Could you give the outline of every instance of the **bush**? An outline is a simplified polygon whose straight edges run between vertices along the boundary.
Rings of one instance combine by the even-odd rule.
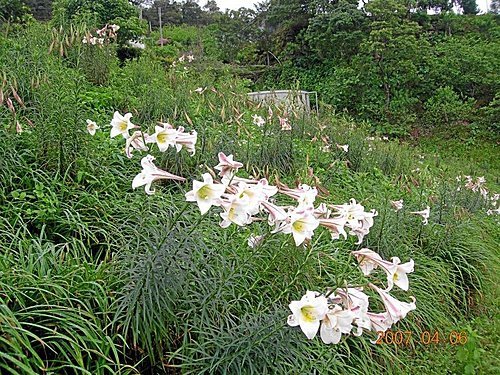
[[[428,99],[424,105],[426,112],[424,116],[425,127],[430,128],[436,128],[442,126],[448,127],[459,123],[468,124],[474,112],[474,100],[469,98],[464,101],[460,99],[459,95],[451,88],[447,86],[438,88],[433,96]]]

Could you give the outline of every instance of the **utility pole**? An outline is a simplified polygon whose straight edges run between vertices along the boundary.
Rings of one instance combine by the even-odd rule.
[[[163,46],[163,39],[162,24],[161,11],[161,7],[159,7],[158,10],[159,21],[160,33],[160,44],[162,48]]]

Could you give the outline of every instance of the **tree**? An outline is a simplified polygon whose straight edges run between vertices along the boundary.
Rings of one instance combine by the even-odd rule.
[[[500,14],[500,0],[492,0],[489,11],[490,12],[494,14]]]
[[[476,0],[460,0],[459,3],[462,9],[464,14],[476,14],[478,13],[478,9],[477,5]]]
[[[358,8],[357,0],[340,0],[334,5],[324,9],[309,20],[309,24],[307,28],[304,32],[304,37],[312,51],[313,51],[321,58],[327,59],[331,58],[344,59],[348,59],[356,54],[358,48],[365,35],[367,19],[362,10]]]
[[[182,19],[182,23],[189,25],[201,25],[203,22],[203,11],[195,0],[186,0],[181,6]]]
[[[0,23],[5,21],[10,22],[16,22],[21,21],[24,16],[29,13],[29,9],[22,0],[0,0]]]
[[[220,13],[220,9],[218,6],[216,1],[214,0],[210,0],[203,6],[203,10],[209,13]]]

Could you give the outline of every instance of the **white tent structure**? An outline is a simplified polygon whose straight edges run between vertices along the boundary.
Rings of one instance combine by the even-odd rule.
[[[311,110],[311,102],[310,98],[313,94],[315,104],[314,109],[318,114],[318,97],[317,92],[313,92],[297,90],[274,90],[270,91],[266,91],[252,92],[248,94],[250,99],[256,102],[271,103],[279,104],[284,103],[294,108],[300,109],[309,114]]]

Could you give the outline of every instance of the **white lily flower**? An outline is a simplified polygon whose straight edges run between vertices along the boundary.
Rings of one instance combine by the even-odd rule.
[[[175,144],[178,153],[180,151],[182,147],[185,147],[187,151],[191,154],[191,156],[195,155],[195,146],[197,142],[197,132],[194,130],[191,131],[191,133],[184,133],[182,127],[179,127],[178,130],[179,132],[176,139]]]
[[[367,248],[363,248],[363,249],[356,251],[351,252],[356,258],[359,264],[359,266],[365,276],[368,276],[375,269],[379,266],[383,268],[390,265],[391,269],[395,267],[391,263],[383,260],[381,256],[377,253]]]
[[[428,205],[426,209],[421,211],[411,212],[410,213],[422,216],[423,220],[422,222],[424,226],[428,224],[428,219],[430,215],[430,208]]]
[[[112,128],[110,133],[110,137],[113,138],[120,134],[122,134],[124,138],[129,138],[129,130],[139,127],[133,124],[132,124],[130,120],[133,114],[128,113],[123,116],[117,111],[116,111],[112,120],[111,123]]]
[[[354,314],[353,322],[356,326],[356,330],[352,331],[355,336],[359,336],[363,334],[363,329],[371,329],[371,322],[368,316],[367,316],[369,304],[369,298],[362,290],[362,288],[349,288],[345,289],[339,288],[336,291],[337,295],[336,297],[341,299],[343,305],[350,311]]]
[[[292,233],[296,246],[300,245],[307,239],[311,239],[314,233],[314,231],[319,225],[319,220],[315,218],[311,210],[295,209],[290,215],[289,222],[285,225],[280,228],[283,233]]]
[[[393,297],[387,292],[379,288],[373,284],[369,283],[368,285],[379,294],[385,307],[387,311],[390,315],[393,323],[397,323],[399,320],[404,319],[409,312],[416,309],[415,298],[411,295],[412,302],[410,303],[400,301]]]
[[[342,145],[336,144],[337,148],[342,150],[347,153],[349,149],[349,145],[348,144]]]
[[[378,253],[364,247],[363,249],[351,252],[357,259],[360,268],[365,276],[368,276],[372,271],[378,267],[380,267],[387,273],[388,288],[385,290],[388,292],[396,285],[403,290],[407,291],[409,287],[409,282],[407,274],[414,271],[414,262],[411,258],[409,262],[402,264],[398,257],[393,257],[391,262],[384,260]]]
[[[391,315],[387,312],[381,313],[377,313],[367,312],[367,314],[366,314],[370,320],[371,324],[371,328],[373,331],[380,332],[384,332],[392,327],[393,323]]]
[[[147,138],[149,134],[143,133],[140,131],[135,131],[128,139],[127,137],[125,148],[126,155],[129,159],[133,157],[133,150],[144,151],[148,151],[149,149],[145,144],[143,140],[143,138]]]
[[[239,169],[239,168],[243,167],[243,164],[239,162],[233,160],[233,155],[226,156],[223,152],[219,152],[218,155],[219,160],[219,164],[218,165],[214,167],[214,169],[219,170],[219,176],[223,177],[226,176],[231,176],[235,174]]]
[[[152,156],[148,155],[141,159],[141,165],[143,169],[132,181],[132,188],[135,189],[141,186],[145,186],[145,192],[149,195],[154,194],[155,190],[151,190],[151,185],[154,181],[162,179],[168,179],[180,181],[185,181],[185,178],[177,176],[160,169],[154,165],[153,161],[156,159]]]
[[[402,209],[403,207],[403,199],[396,201],[390,201],[391,205],[395,210],[396,212]]]
[[[319,219],[327,219],[330,217],[331,213],[331,211],[325,203],[322,203],[318,205],[318,206],[314,211],[314,216]]]
[[[247,212],[251,215],[256,215],[260,210],[260,206],[261,202],[267,201],[268,197],[264,191],[264,187],[261,183],[249,185],[244,182],[240,182],[236,185],[232,185],[228,188],[235,190],[235,195],[238,195],[240,199],[246,199],[246,208]]]
[[[344,225],[350,229],[349,235],[355,235],[359,238],[357,244],[362,243],[364,237],[368,234],[370,229],[373,225],[373,217],[379,214],[374,210],[367,212],[364,211],[364,206],[357,203],[355,199],[351,199],[350,204],[338,205],[332,205],[331,207],[337,210],[336,214],[347,222]]]
[[[291,131],[292,129],[291,124],[290,126],[289,119],[286,117],[282,117],[278,116],[282,132],[283,131]]]
[[[248,239],[247,243],[250,248],[255,248],[259,246],[263,241],[264,240],[264,236],[262,235],[254,235],[252,233]]]
[[[277,226],[277,230],[272,232],[278,232],[281,224],[285,222],[289,217],[287,212],[283,208],[271,203],[266,200],[261,201],[261,205],[264,210],[269,214],[268,219],[268,223],[270,226],[275,225]]]
[[[328,311],[325,317],[322,321],[320,330],[320,334],[322,341],[326,344],[338,344],[340,341],[342,333],[349,334],[353,328],[352,323],[355,316],[353,312],[349,310],[344,310],[339,305],[335,305],[333,308]]]
[[[311,187],[306,184],[300,184],[297,189],[291,189],[285,186],[280,187],[278,191],[283,194],[288,196],[298,201],[298,207],[303,208],[309,208],[313,206],[315,200],[318,193],[316,187]]]
[[[247,212],[248,204],[247,205],[248,199],[245,197],[241,198],[236,195],[231,195],[227,200],[223,200],[221,204],[224,210],[220,215],[223,220],[220,224],[221,228],[226,228],[233,223],[239,226],[244,226],[252,222],[251,215]]]
[[[347,234],[344,228],[346,223],[346,222],[345,218],[340,217],[338,218],[325,218],[327,219],[320,218],[319,220],[319,224],[324,227],[325,227],[330,231],[332,239],[336,240],[340,238],[340,234],[341,235],[346,239],[347,239]]]
[[[320,322],[324,319],[326,314],[328,311],[328,303],[326,298],[318,293],[311,291],[307,291],[300,301],[293,301],[288,305],[292,313],[288,318],[288,324],[291,326],[300,326],[300,327],[308,339],[313,339],[316,335],[320,326]]]
[[[88,131],[90,135],[94,136],[96,132],[96,130],[100,128],[95,122],[89,119],[86,120],[87,126],[87,131]]]
[[[409,288],[409,282],[407,274],[414,271],[414,262],[412,258],[408,263],[401,264],[399,257],[392,257],[392,263],[394,267],[394,271],[392,274],[388,274],[388,289],[385,291],[390,291],[394,284],[403,290],[407,291]]]
[[[158,146],[160,152],[165,152],[168,148],[170,146],[174,147],[176,144],[176,140],[179,133],[178,130],[174,129],[170,124],[163,124],[162,126],[155,125],[155,133],[150,136],[146,139],[146,143],[156,143]]]
[[[264,126],[266,121],[265,122],[264,118],[256,114],[255,114],[253,115],[252,116],[253,124],[257,126],[257,127],[261,127]]]
[[[197,203],[201,213],[203,216],[213,205],[220,206],[221,204],[220,198],[225,191],[226,186],[222,184],[217,184],[213,183],[212,177],[208,172],[203,175],[203,182],[198,181],[194,180],[193,183],[193,190],[192,190],[185,194],[186,201],[191,202],[195,202]]]

